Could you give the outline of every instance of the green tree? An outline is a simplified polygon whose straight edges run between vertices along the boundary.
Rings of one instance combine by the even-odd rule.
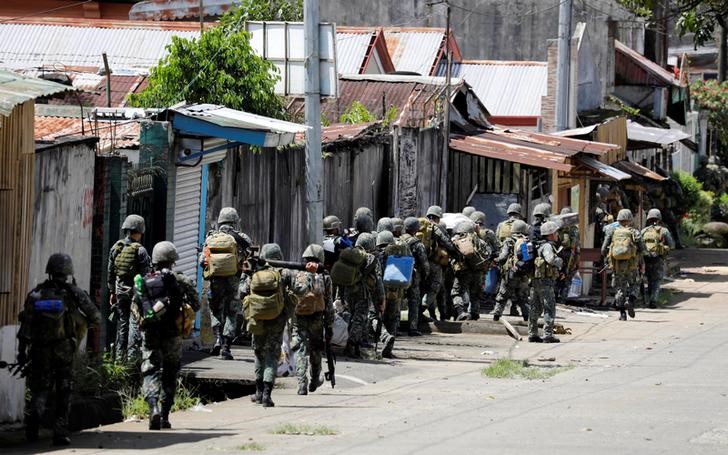
[[[142,107],[166,107],[180,102],[220,104],[230,108],[278,118],[283,118],[284,108],[282,100],[274,91],[275,84],[280,79],[274,65],[255,54],[249,42],[250,36],[243,28],[244,20],[299,20],[302,16],[302,2],[298,0],[244,0],[240,7],[222,16],[220,25],[209,29],[197,39],[190,40],[174,37],[168,48],[168,54],[150,71],[149,85],[144,91],[130,96],[130,105]]]
[[[726,160],[728,153],[728,80],[721,83],[714,80],[698,81],[691,85],[691,95],[697,106],[701,109],[708,111],[708,121],[710,126],[717,132],[721,150],[721,158]]]

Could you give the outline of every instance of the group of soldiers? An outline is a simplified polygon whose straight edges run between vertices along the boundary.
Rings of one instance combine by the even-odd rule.
[[[434,320],[477,320],[488,290],[496,296],[492,318],[498,322],[510,301],[510,314],[528,321],[528,342],[559,343],[553,332],[556,301],[565,301],[579,262],[580,247],[576,216],[566,207],[554,218],[548,203],[535,206],[531,225],[525,222],[520,204],[511,204],[495,232],[486,227],[486,214],[468,206],[459,214],[444,214],[439,206],[431,206],[422,218],[381,218],[375,223],[372,211],[364,206],[355,212],[352,228],[346,228],[338,217],[330,215],[323,220],[324,242],[307,246],[296,262],[284,262],[280,246],[272,242],[257,249],[248,236],[239,230],[240,218],[234,207],[221,209],[215,229],[209,232],[198,259],[205,279],[214,339],[210,354],[232,361],[231,344],[241,328],[251,335],[255,361],[256,391],[250,400],[265,407],[274,406],[272,396],[285,330],[291,334],[291,349],[295,353],[298,394],[305,395],[322,386],[322,359],[329,352],[337,317],[346,322],[344,355],[354,358],[362,357],[361,349],[382,346],[381,356],[392,357],[395,340],[401,328],[401,311],[407,311],[406,334],[419,337],[420,323]],[[124,237],[111,248],[108,267],[109,302],[118,327],[114,347],[116,359],[131,363],[141,359],[142,390],[149,407],[149,429],[171,428],[170,417],[180,365],[182,338],[189,335],[199,302],[193,281],[172,269],[179,257],[174,244],[165,240],[154,245],[151,258],[140,242],[146,228],[143,217],[130,214],[123,223]],[[18,369],[28,376],[31,397],[26,414],[27,438],[37,439],[39,423],[51,389],[55,390],[53,444],[68,445],[67,415],[73,380],[72,363],[87,329],[100,325],[100,313],[86,293],[75,286],[71,257],[54,253],[47,264],[48,279],[30,292],[20,318]],[[654,209],[648,212],[647,225],[641,232],[631,226],[633,218],[629,210],[620,210],[615,223],[606,227],[602,253],[614,273],[615,301],[622,320],[633,316],[641,271],[648,279],[647,301],[655,306],[666,257],[673,244],[669,231],[661,226],[660,210]],[[543,337],[539,336],[537,322],[543,312]]]

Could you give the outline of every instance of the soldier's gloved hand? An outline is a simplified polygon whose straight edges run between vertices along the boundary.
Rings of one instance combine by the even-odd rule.
[[[307,262],[305,268],[306,266],[306,271],[310,272],[311,273],[315,273],[319,270],[318,269],[319,264],[315,262]]]

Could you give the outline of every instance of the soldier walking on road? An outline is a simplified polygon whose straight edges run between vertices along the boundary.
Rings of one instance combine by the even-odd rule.
[[[140,357],[141,336],[138,325],[139,314],[138,309],[132,306],[134,291],[133,279],[138,274],[145,275],[151,271],[151,260],[146,250],[140,243],[145,230],[145,221],[141,216],[133,214],[126,217],[122,225],[125,238],[118,241],[112,246],[109,256],[107,282],[110,293],[110,304],[113,311],[117,326],[116,337],[114,348],[117,360],[122,361],[130,360],[135,361]]]
[[[557,244],[557,236],[558,226],[555,222],[549,221],[540,226],[540,233],[544,242],[539,246],[534,265],[535,269],[531,290],[530,303],[530,312],[528,324],[528,342],[542,343],[558,343],[560,340],[554,336],[553,330],[555,315],[555,300],[554,289],[555,281],[559,276],[563,261],[558,255]],[[542,312],[544,317],[543,338],[538,336],[538,320]]]
[[[292,318],[292,339],[291,348],[295,353],[299,395],[306,395],[310,392],[315,392],[323,383],[321,377],[322,365],[322,359],[325,349],[325,327],[330,332],[332,328],[334,318],[332,281],[328,274],[321,274],[304,271],[297,271],[295,281],[300,294]],[[320,265],[324,263],[324,251],[321,245],[312,244],[307,247],[302,256],[303,260],[308,264]],[[309,383],[307,375],[310,363],[311,378]]]
[[[567,299],[572,281],[578,270],[580,254],[580,247],[579,228],[577,223],[576,225],[565,226],[559,229],[559,246],[561,250],[560,256],[563,260],[563,265],[560,278],[556,281],[555,295],[558,303],[565,304]],[[573,213],[570,207],[564,207],[559,214],[564,215]]]
[[[208,299],[211,315],[213,335],[215,340],[211,353],[214,356],[220,355],[223,360],[234,360],[231,351],[231,345],[236,333],[237,318],[241,311],[241,299],[239,293],[240,278],[242,270],[242,264],[247,258],[252,241],[247,235],[237,230],[240,219],[236,210],[231,207],[223,207],[220,212],[217,220],[218,228],[208,233],[200,259],[200,264],[204,267],[203,276],[209,282]]]
[[[391,337],[386,344],[382,352],[382,356],[386,358],[391,358],[393,346],[397,335],[400,321],[400,314],[402,302],[404,301],[406,288],[389,286],[384,284],[385,301],[382,313],[383,333],[388,333]],[[411,256],[411,251],[405,242],[398,239],[396,240],[391,232],[387,231],[381,231],[377,237],[377,246],[380,264],[383,271],[386,266],[387,259],[389,255],[399,256]]]
[[[71,258],[65,254],[57,253],[50,256],[46,266],[47,280],[35,287],[28,295],[19,319],[17,370],[27,377],[27,384],[31,397],[25,413],[26,436],[29,441],[37,440],[41,419],[48,404],[53,403],[53,445],[64,446],[70,444],[68,425],[68,416],[73,383],[73,365],[78,352],[79,344],[85,336],[88,328],[97,328],[100,322],[100,313],[86,292],[77,287],[73,278],[73,266]]]
[[[538,243],[542,241],[541,226],[543,223],[547,221],[551,214],[551,205],[547,203],[539,203],[534,207],[533,220],[530,231],[529,235],[531,242]]]
[[[601,250],[602,256],[608,259],[609,265],[613,272],[612,286],[617,289],[615,296],[615,305],[620,311],[620,320],[627,320],[627,312],[631,318],[635,318],[634,305],[637,298],[637,293],[640,280],[640,273],[644,274],[644,264],[643,257],[644,247],[641,237],[640,231],[632,227],[633,215],[629,209],[621,209],[617,217],[618,226],[609,230],[603,243]]]
[[[172,268],[179,257],[176,248],[171,242],[163,241],[155,245],[152,252],[153,271],[142,277],[138,276],[135,287],[137,303],[142,311],[141,328],[143,336],[142,353],[143,360],[141,370],[143,380],[142,391],[150,409],[149,430],[171,429],[169,417],[174,401],[180,367],[182,337],[189,335],[194,317],[194,312],[199,310],[197,291],[192,281],[180,272],[173,272]]]
[[[511,305],[511,315],[519,314],[514,307],[520,306],[524,321],[528,321],[529,317],[528,301],[529,297],[529,281],[532,277],[536,251],[533,243],[528,240],[528,226],[523,220],[515,220],[510,228],[510,235],[502,243],[500,253],[495,262],[501,267],[501,276],[500,285],[496,299],[496,306],[493,313],[493,320],[498,321],[503,313],[506,304],[510,299]]]
[[[645,276],[647,280],[647,295],[649,302],[643,302],[651,308],[656,308],[656,304],[660,289],[660,284],[664,276],[668,252],[676,247],[669,230],[662,225],[662,218],[660,210],[653,208],[648,213],[646,222],[647,226],[642,230],[641,235],[645,251],[644,257],[645,267]]]
[[[510,236],[511,231],[513,223],[517,220],[522,220],[523,218],[521,205],[517,203],[513,203],[508,206],[507,210],[507,214],[509,218],[499,223],[496,229],[495,234],[498,241],[502,243]]]
[[[411,286],[407,289],[406,296],[408,304],[408,336],[420,336],[419,325],[419,316],[422,299],[421,294],[421,290],[426,284],[430,274],[429,263],[425,246],[422,242],[416,235],[420,229],[420,223],[418,219],[413,217],[407,217],[403,223],[404,233],[401,238],[408,246],[414,259],[415,265]]]
[[[479,304],[477,300],[478,287],[482,286],[480,281],[483,271],[487,269],[493,258],[493,253],[490,249],[489,245],[482,241],[476,232],[475,224],[469,220],[464,220],[457,225],[453,242],[459,250],[462,260],[457,262],[454,267],[455,277],[451,292],[454,307],[458,321],[479,319]]]
[[[430,274],[427,281],[426,292],[423,299],[423,305],[429,312],[430,316],[433,320],[437,319],[436,312],[436,308],[439,312],[440,320],[446,320],[447,316],[444,299],[440,298],[440,294],[444,292],[444,267],[449,266],[449,261],[450,257],[460,260],[460,254],[450,238],[445,231],[440,228],[439,224],[443,214],[442,208],[438,206],[432,206],[427,209],[426,216],[431,223],[428,227],[431,231],[431,247],[428,257]]]

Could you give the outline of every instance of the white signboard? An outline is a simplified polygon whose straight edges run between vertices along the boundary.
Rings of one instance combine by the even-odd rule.
[[[246,29],[251,35],[251,45],[256,52],[275,65],[279,71],[280,79],[276,86],[276,93],[287,96],[301,96],[305,94],[305,55],[304,24],[300,22],[246,22]],[[324,96],[336,96],[338,91],[335,48],[335,24],[323,23],[320,26],[319,44],[320,62],[320,93]]]

